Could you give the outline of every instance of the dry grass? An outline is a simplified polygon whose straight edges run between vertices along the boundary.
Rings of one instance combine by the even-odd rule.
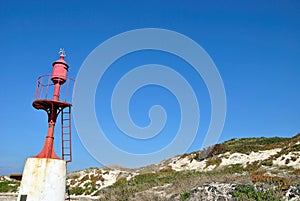
[[[230,183],[251,184],[251,180],[249,175],[232,175],[231,173],[215,172],[211,172],[203,173],[192,171],[187,171],[177,172],[172,170],[166,169],[167,170],[160,171],[156,173],[149,173],[137,176],[128,182],[125,178],[118,181],[113,185],[100,191],[102,198],[99,200],[132,200],[136,201],[141,200],[157,200],[159,201],[167,199],[169,195],[180,195],[198,186],[200,186],[206,183],[216,182],[225,183]]]

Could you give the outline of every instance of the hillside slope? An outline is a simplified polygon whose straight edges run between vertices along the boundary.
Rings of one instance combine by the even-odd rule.
[[[230,198],[248,197],[251,201],[252,197],[248,193],[256,194],[261,197],[265,196],[277,198],[288,198],[290,195],[290,200],[300,200],[299,178],[300,172],[300,134],[290,138],[281,138],[277,137],[269,138],[255,138],[233,139],[204,150],[178,156],[165,160],[158,164],[152,165],[137,169],[128,169],[116,167],[93,168],[69,174],[67,182],[71,194],[76,195],[91,195],[100,200],[185,200],[191,199],[201,192],[207,195],[209,200],[217,199],[209,196],[217,196]],[[215,192],[210,192],[211,189],[215,189]],[[253,197],[254,201],[259,198]]]
[[[85,170],[69,173],[67,179],[67,188],[72,200],[168,200],[250,200],[300,200],[300,134],[290,138],[281,138],[277,137],[269,138],[254,138],[232,139],[204,150],[182,155],[176,156],[161,162],[161,163],[135,169],[129,169],[118,167],[90,168]]]

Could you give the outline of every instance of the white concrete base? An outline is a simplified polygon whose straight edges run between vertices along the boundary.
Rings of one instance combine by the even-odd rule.
[[[65,201],[66,177],[66,163],[64,160],[44,158],[28,158],[25,165],[22,178],[20,189],[18,196],[17,201]]]

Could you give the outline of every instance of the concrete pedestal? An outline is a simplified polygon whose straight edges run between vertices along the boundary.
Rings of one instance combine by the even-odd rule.
[[[65,201],[66,177],[66,161],[58,159],[42,158],[28,158],[25,165],[22,178],[20,189],[18,196],[17,201]]]

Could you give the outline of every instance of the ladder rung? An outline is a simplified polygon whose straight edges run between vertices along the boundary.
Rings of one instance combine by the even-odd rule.
[[[72,108],[68,107],[61,111],[62,133],[62,158],[68,162],[72,161],[71,144],[71,109]]]

